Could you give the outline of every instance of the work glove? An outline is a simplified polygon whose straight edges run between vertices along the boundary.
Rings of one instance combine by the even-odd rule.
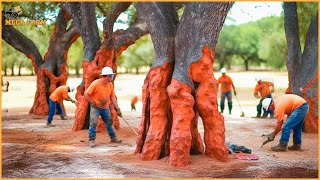
[[[236,93],[237,94],[235,90],[234,89],[234,94],[236,97]]]
[[[115,111],[117,111],[117,115],[121,117],[122,119],[122,114],[120,108],[119,108]]]
[[[275,134],[272,132],[268,137],[269,142],[270,141],[273,141],[275,137]]]

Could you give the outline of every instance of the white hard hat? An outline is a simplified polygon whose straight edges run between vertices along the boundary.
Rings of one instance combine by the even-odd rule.
[[[262,105],[264,109],[268,110],[270,104],[272,100],[271,98],[266,98],[262,101]]]
[[[73,87],[75,86],[68,86],[69,88],[69,92],[73,92],[75,88]]]
[[[102,70],[100,75],[111,75],[116,73],[113,73],[113,71],[110,67],[106,66],[108,67],[104,67]]]
[[[226,73],[227,72],[226,68],[221,68],[220,72],[222,73]]]
[[[71,86],[69,86],[70,92],[73,92],[75,89],[75,87]]]
[[[255,81],[257,81],[257,82],[261,80],[262,80],[262,78],[257,76],[256,78],[255,76]]]

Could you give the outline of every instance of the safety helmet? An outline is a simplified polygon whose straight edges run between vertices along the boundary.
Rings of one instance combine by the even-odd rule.
[[[266,98],[262,101],[262,105],[264,109],[268,110],[270,104],[272,100],[271,98]]]
[[[262,78],[257,76],[256,78],[255,76],[255,81],[257,82],[261,80],[262,80]]]
[[[72,86],[68,86],[69,88],[69,92],[73,92],[75,89],[76,88]]]
[[[221,68],[220,72],[222,73],[226,73],[227,72],[226,68]]]
[[[112,72],[114,71],[109,67],[107,66],[103,68],[100,75],[111,75],[116,74]]]

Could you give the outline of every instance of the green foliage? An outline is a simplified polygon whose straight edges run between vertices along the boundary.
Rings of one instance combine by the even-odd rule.
[[[155,54],[152,41],[151,40],[150,35],[146,35],[137,40],[136,43],[128,47],[121,55],[118,59],[119,66],[124,67],[128,69],[137,68],[144,66],[151,66],[153,63],[155,58]]]
[[[275,17],[271,16],[260,19],[254,22],[251,22],[239,25],[235,25],[223,26],[223,27],[220,33],[218,42],[216,46],[216,58],[220,64],[220,67],[222,67],[226,64],[234,64],[239,58],[243,61],[245,66],[249,66],[258,65],[264,63],[268,66],[279,69],[283,67],[284,65],[286,54],[286,43],[284,31],[283,26],[283,19],[280,17]]]
[[[7,71],[7,75],[9,75],[13,72],[10,71],[10,74],[8,70],[13,66],[17,68],[18,68],[19,64],[22,64],[22,67],[27,67],[31,62],[24,54],[20,53],[13,48],[13,47],[8,44],[3,40],[2,41],[2,69],[4,76]],[[17,74],[16,71],[15,74]],[[29,64],[28,62],[29,60]]]
[[[75,69],[77,75],[79,75],[79,72],[82,66],[82,61],[84,56],[83,47],[83,42],[81,38],[78,38],[72,45],[69,50],[68,52],[68,56],[67,63],[69,70],[71,69]]]

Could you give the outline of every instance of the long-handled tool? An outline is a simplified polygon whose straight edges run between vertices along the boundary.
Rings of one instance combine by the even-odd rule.
[[[130,126],[128,122],[122,117],[120,116],[122,119],[122,120],[126,122],[126,123],[136,135],[138,135],[136,131],[131,127],[133,126]]]
[[[267,140],[264,141],[261,147],[261,148],[266,144],[272,141],[272,140],[267,139]],[[283,130],[281,129],[279,132],[281,132]]]
[[[262,146],[259,148],[261,148],[266,144],[272,141],[268,139],[267,140],[263,142]]]
[[[241,113],[240,117],[244,117],[245,115],[243,111],[242,110],[241,105],[236,95],[235,96],[236,98],[240,108],[241,112]]]

